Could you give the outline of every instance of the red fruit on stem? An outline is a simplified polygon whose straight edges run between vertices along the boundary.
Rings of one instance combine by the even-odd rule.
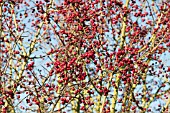
[[[167,70],[169,73],[170,71],[170,65]]]

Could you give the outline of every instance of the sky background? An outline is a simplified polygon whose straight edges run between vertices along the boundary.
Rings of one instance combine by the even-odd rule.
[[[168,66],[166,67],[170,66],[170,54],[167,50],[164,55],[163,53],[161,56],[162,61],[164,62],[165,66]],[[47,52],[49,51],[51,47],[44,44],[42,42],[42,46],[45,46],[42,50],[39,49],[38,51],[33,53],[31,56],[35,56],[35,55],[37,56],[42,55],[43,52]],[[44,67],[46,64],[46,62],[51,61],[47,58],[46,57],[44,61],[42,60],[35,60],[35,63],[37,67],[35,68],[43,70],[45,69],[41,66],[43,65]],[[29,17],[28,19],[24,20],[25,24],[27,24],[28,30],[32,29],[31,25],[28,23],[29,19],[28,21]],[[161,100],[159,100],[157,101],[152,103],[151,106],[155,107]],[[25,47],[29,46],[30,41],[29,43],[27,40],[27,39],[23,42],[25,42],[24,45]],[[56,45],[56,47],[58,43],[57,43],[56,39],[53,39],[52,37],[53,42],[52,40],[53,45]],[[31,6],[31,7],[35,7],[33,3],[31,2],[29,2]],[[28,10],[26,9],[28,8],[23,6],[22,10],[25,11],[23,10]],[[23,94],[21,98],[21,99],[25,97],[26,95],[27,94]],[[122,105],[117,104],[117,108],[118,108]],[[137,91],[141,91],[139,90],[140,88],[140,87],[135,90]],[[22,103],[23,106],[27,106],[26,104]],[[29,35],[28,39],[29,38],[32,37],[32,38],[34,37]],[[133,18],[133,17],[131,18],[135,20],[137,18]],[[30,14],[30,19],[32,19],[31,15]],[[44,72],[42,71],[43,74],[45,74],[45,70]],[[162,102],[160,103],[164,104],[166,103]],[[111,36],[111,34],[107,34],[110,36]],[[160,113],[158,112],[154,111],[156,112],[154,113]],[[122,1],[125,3],[125,0]],[[148,78],[148,80],[150,79],[152,78]],[[58,2],[58,0],[55,1]],[[138,4],[140,3],[138,2],[137,2]],[[40,31],[43,32],[43,30]],[[16,103],[18,103],[17,100]],[[140,20],[139,23],[141,22]],[[29,34],[24,34],[27,35]],[[110,46],[109,48],[111,48]],[[49,69],[48,67],[47,69]]]

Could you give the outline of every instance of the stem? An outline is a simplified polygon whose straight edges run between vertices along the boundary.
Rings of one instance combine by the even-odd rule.
[[[127,111],[131,111],[130,110],[132,104],[133,96],[134,89],[135,89],[137,85],[135,84],[131,85],[133,86],[129,86],[132,87],[130,91],[130,95],[128,101]],[[135,101],[135,100],[134,99],[134,101]]]
[[[126,86],[124,94],[123,102],[121,103],[126,104],[127,98],[129,94],[128,95],[129,91],[128,93],[129,84],[126,84]],[[123,106],[122,107],[122,112],[127,112],[125,111],[126,109],[126,105],[125,105]],[[130,98],[130,97],[129,96],[129,98]],[[129,102],[129,101],[128,100],[128,102]]]
[[[101,95],[98,95],[97,98],[98,103],[97,101],[96,103],[97,108],[96,106],[96,112],[99,113],[100,111],[101,99]]]
[[[125,34],[126,26],[127,16],[126,14],[123,18],[122,24],[123,24],[121,31],[121,39],[120,48],[122,48],[124,44],[125,38]],[[128,7],[130,0],[126,0],[125,7]]]
[[[118,95],[118,90],[120,81],[120,77],[118,76],[121,76],[119,72],[116,77],[116,81],[115,82],[116,86],[114,87],[114,91],[113,96],[111,108],[110,107],[111,113],[115,113],[115,108]],[[125,38],[126,23],[127,19],[127,15],[126,14],[123,18],[122,25],[121,33],[121,37],[120,48],[122,48],[124,44]],[[127,7],[127,9],[130,1],[131,0],[126,0],[125,7]]]
[[[104,97],[100,111],[100,113],[103,113],[104,104],[106,100],[106,97],[108,96],[104,96]],[[111,85],[111,82],[113,77],[113,73],[112,73],[108,84],[107,87],[107,89],[109,89]]]
[[[168,100],[165,106],[164,106],[162,111],[161,112],[161,113],[165,113],[164,112],[168,107],[170,103],[170,99],[168,99]]]
[[[148,69],[146,67],[145,72],[142,77],[144,87],[143,85],[143,94],[142,103],[143,101],[142,107],[144,107],[146,103],[146,95],[147,91],[146,82],[146,77]],[[145,62],[148,64],[150,63],[151,59],[149,59]]]
[[[80,113],[80,96],[79,99],[77,102],[77,107],[76,112],[79,113]]]
[[[60,101],[60,99],[57,103],[57,109],[59,110],[61,108]],[[60,88],[61,88],[59,84],[58,87],[57,94],[61,95],[60,94],[61,92],[60,93]],[[58,76],[59,78],[59,75]],[[55,108],[55,107],[54,106],[54,108]]]
[[[115,113],[115,108],[118,95],[118,89],[120,82],[120,76],[121,76],[119,72],[116,76],[116,80],[114,90],[112,101],[112,104],[110,108],[111,112],[111,113]]]

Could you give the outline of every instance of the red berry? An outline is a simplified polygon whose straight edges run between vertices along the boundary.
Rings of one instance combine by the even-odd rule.
[[[2,101],[0,101],[0,105],[4,105],[4,102]]]
[[[51,101],[53,99],[50,97],[46,100]]]
[[[136,106],[134,106],[130,109],[135,110],[136,108]]]
[[[167,70],[169,73],[170,71],[170,65]]]

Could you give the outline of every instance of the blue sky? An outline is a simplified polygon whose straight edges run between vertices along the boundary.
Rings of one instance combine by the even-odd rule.
[[[46,60],[40,60],[42,59],[36,60],[35,59],[35,63],[37,67],[35,68],[38,69],[44,70],[44,71],[41,73],[46,74],[44,69],[42,66],[43,64],[44,68],[46,66],[46,62],[51,61],[47,58],[44,59]],[[41,51],[40,49],[36,52],[35,52],[30,56],[36,56],[34,55],[38,56],[43,54],[43,52],[48,52],[50,50],[50,46],[47,46],[47,44],[43,44],[42,42],[42,46],[46,45],[45,46]],[[168,52],[164,53],[166,54],[161,55],[161,58],[165,64],[165,66],[170,66],[170,58],[169,60],[170,56],[170,53]],[[28,29],[28,30],[32,29],[31,25],[28,23],[27,23],[28,21],[29,20],[24,20],[25,24],[27,24]],[[52,39],[53,46],[54,45],[58,46],[56,45],[58,44],[56,40],[57,39]],[[26,48],[27,45],[28,47],[30,46],[26,44],[30,44],[30,42],[27,42],[27,38],[24,42],[26,43],[24,43]],[[150,105],[153,106],[153,107],[159,103],[160,102],[155,102]],[[29,2],[31,6],[35,7],[34,6],[31,2]],[[25,97],[26,95],[25,93],[21,98]],[[25,8],[27,7],[23,7],[23,10],[27,9]],[[30,36],[30,34],[28,38],[32,37],[33,39],[33,36]],[[110,36],[112,35],[108,33],[109,37]],[[135,20],[137,18],[131,18]],[[25,104],[23,103],[21,104],[25,106]],[[32,19],[31,15],[30,18],[31,19]],[[125,2],[125,0],[122,1]],[[140,19],[139,22],[141,22]],[[40,31],[43,32],[43,30]],[[39,72],[37,71],[36,71],[37,73]],[[138,90],[138,89],[139,88],[135,89]],[[119,106],[118,104],[117,108]],[[29,34],[24,34],[27,35]],[[49,69],[51,68],[46,68]],[[138,1],[137,3],[139,3]],[[51,57],[53,57],[52,55]],[[150,79],[149,77],[148,79]],[[17,101],[16,102],[17,104]]]

